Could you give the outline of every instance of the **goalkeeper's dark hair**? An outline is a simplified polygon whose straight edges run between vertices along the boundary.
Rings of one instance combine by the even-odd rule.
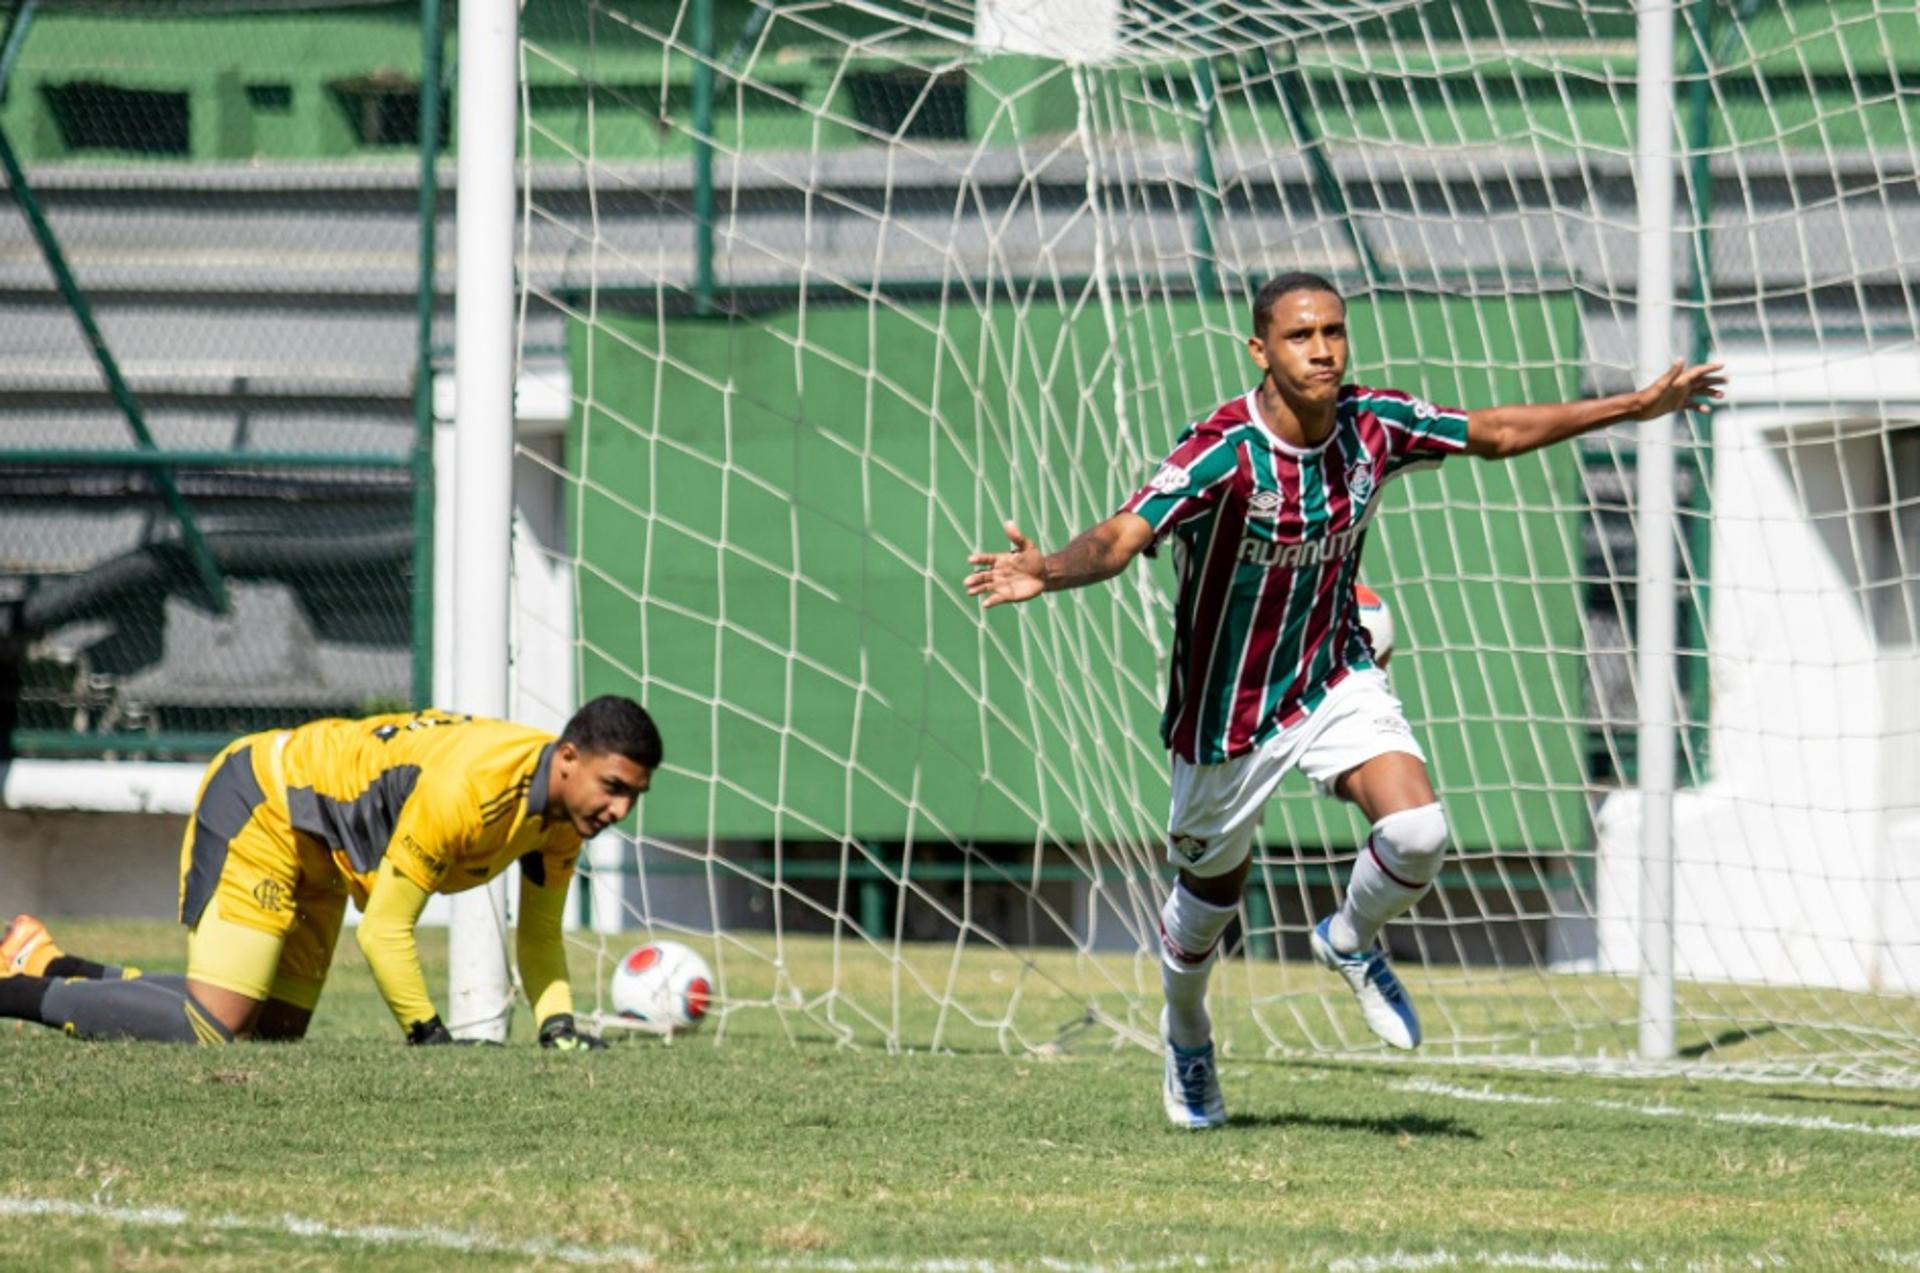
[[[1344,298],[1334,284],[1324,276],[1306,271],[1291,271],[1277,276],[1267,281],[1258,292],[1252,306],[1252,334],[1257,337],[1263,334],[1273,306],[1286,295],[1298,291],[1322,291],[1330,293],[1344,302]]]
[[[559,739],[560,743],[570,743],[583,752],[622,755],[649,770],[657,769],[663,758],[663,745],[656,725],[645,709],[631,699],[615,695],[605,695],[592,700],[580,708],[567,723]]]

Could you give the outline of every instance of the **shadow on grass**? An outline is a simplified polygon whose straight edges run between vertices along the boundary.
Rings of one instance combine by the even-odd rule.
[[[1427,1136],[1469,1140],[1483,1139],[1477,1130],[1450,1118],[1411,1114],[1394,1117],[1373,1117],[1335,1116],[1292,1113],[1266,1114],[1230,1114],[1229,1127],[1234,1129],[1295,1128],[1361,1132],[1394,1138]]]
[[[1824,1094],[1811,1094],[1760,1090],[1752,1093],[1754,1098],[1774,1102],[1837,1106],[1852,1106],[1893,1111],[1920,1112],[1920,1097],[1877,1089],[1873,1094],[1835,1092]]]
[[[1748,1042],[1776,1032],[1778,1027],[1769,1024],[1752,1027],[1746,1026],[1735,1026],[1714,1037],[1677,1050],[1678,1058],[1691,1060],[1700,1058],[1741,1043]]]

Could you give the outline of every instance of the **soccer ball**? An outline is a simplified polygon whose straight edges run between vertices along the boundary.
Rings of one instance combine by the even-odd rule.
[[[662,940],[636,948],[623,958],[613,974],[610,990],[611,1004],[618,1014],[659,1030],[677,1033],[696,1029],[708,1012],[713,993],[713,976],[707,963],[698,953],[681,943]]]
[[[1364,584],[1356,583],[1355,590],[1359,622],[1370,638],[1377,666],[1384,667],[1392,654],[1395,634],[1392,614],[1385,602],[1378,594]]]

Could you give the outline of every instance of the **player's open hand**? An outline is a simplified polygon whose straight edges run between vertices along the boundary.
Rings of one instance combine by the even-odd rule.
[[[1639,402],[1631,418],[1641,421],[1656,419],[1682,411],[1709,412],[1713,402],[1724,398],[1725,378],[1722,364],[1716,363],[1689,366],[1677,359],[1665,374],[1636,393]]]
[[[407,1042],[413,1046],[446,1046],[459,1045],[482,1046],[501,1046],[497,1041],[483,1038],[455,1038],[436,1014],[427,1020],[413,1022],[408,1029]]]
[[[1045,556],[1010,519],[1003,525],[1012,545],[1012,551],[1000,553],[975,553],[969,557],[969,563],[978,568],[967,576],[965,582],[968,593],[982,599],[983,608],[1030,599],[1045,590]]]
[[[546,1019],[539,1031],[539,1044],[543,1049],[567,1052],[582,1052],[604,1050],[609,1046],[601,1039],[578,1030],[573,1016],[568,1013],[556,1013]]]

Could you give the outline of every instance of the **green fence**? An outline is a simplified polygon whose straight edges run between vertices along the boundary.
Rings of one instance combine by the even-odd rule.
[[[661,784],[645,808],[651,835],[806,840],[828,827],[880,842],[936,831],[954,842],[1031,839],[1038,818],[1065,843],[1139,834],[1138,809],[1163,807],[1166,775],[1154,732],[1163,673],[1154,630],[1118,584],[994,613],[983,632],[958,584],[969,550],[999,543],[997,507],[1054,545],[1112,510],[1146,471],[1112,465],[1114,420],[1130,420],[1157,454],[1191,416],[1245,385],[1215,373],[1220,338],[1191,299],[1152,305],[1126,321],[1119,343],[1159,351],[1153,366],[1132,368],[1124,403],[1057,369],[1099,366],[1115,338],[1097,307],[948,308],[906,300],[884,307],[812,305],[727,321],[616,316],[573,327],[573,383],[594,387],[569,436],[585,692],[644,693],[682,765],[713,779]],[[1578,457],[1565,448],[1502,466],[1457,463],[1398,484],[1373,533],[1367,577],[1393,597],[1407,653],[1394,663],[1395,683],[1435,756],[1439,784],[1456,793],[1456,835],[1468,848],[1501,849],[1585,843]],[[1578,306],[1565,293],[1475,301],[1426,296],[1356,301],[1357,378],[1471,404],[1569,396],[1577,390]],[[1107,806],[1080,788],[1072,753],[1095,746],[1131,760],[1130,800]],[[1075,469],[1071,505],[1050,507],[1020,471],[1043,459]],[[1085,672],[1114,695],[1063,693],[1047,668],[1076,658],[1111,661]],[[1307,832],[1327,813],[1316,801],[1276,801],[1271,833]],[[1167,566],[1142,563],[1165,586]]]
[[[422,104],[417,3],[407,0],[235,12],[237,6],[174,0],[137,13],[42,4],[0,119],[28,162],[103,158],[182,161],[408,157],[416,146]],[[1354,23],[1352,49],[1275,41],[1269,57],[1216,69],[1221,132],[1301,144],[1279,94],[1295,92],[1313,131],[1336,145],[1415,140],[1433,146],[1524,140],[1553,152],[1632,149],[1633,11],[1553,10],[1523,0],[1413,5]],[[725,150],[844,149],[892,134],[921,139],[987,139],[998,129],[1028,137],[1075,127],[1072,75],[1061,64],[1031,57],[966,58],[959,46],[899,30],[883,16],[851,6],[776,5],[750,0],[710,0],[711,52],[719,67],[712,138]],[[1696,58],[1695,27],[1714,45],[1738,27],[1738,44],[1716,61],[1705,139],[1712,146],[1773,143],[1787,150],[1906,144],[1916,107],[1901,87],[1900,32],[1920,40],[1920,19],[1865,0],[1755,4],[1688,4],[1677,70]],[[697,68],[688,16],[704,6],[652,0],[603,7],[564,0],[529,0],[522,9],[532,159],[582,145],[589,131],[603,160],[690,154]],[[1157,114],[1191,109],[1197,88],[1186,64],[1133,68],[1114,87],[1149,131]],[[450,112],[438,122],[441,142],[451,138]]]
[[[438,180],[431,180],[445,132],[444,94],[417,91],[444,78],[438,0],[306,14],[225,4],[156,6],[138,16],[46,2],[12,6],[0,45],[0,151],[13,213],[0,221],[0,653],[0,755],[203,756],[242,731],[423,702],[430,681],[432,484],[430,394]],[[352,107],[386,133],[362,146],[341,141],[339,111],[312,113],[309,88],[324,81],[339,107],[353,66],[391,99]],[[373,162],[375,149],[404,163]]]

